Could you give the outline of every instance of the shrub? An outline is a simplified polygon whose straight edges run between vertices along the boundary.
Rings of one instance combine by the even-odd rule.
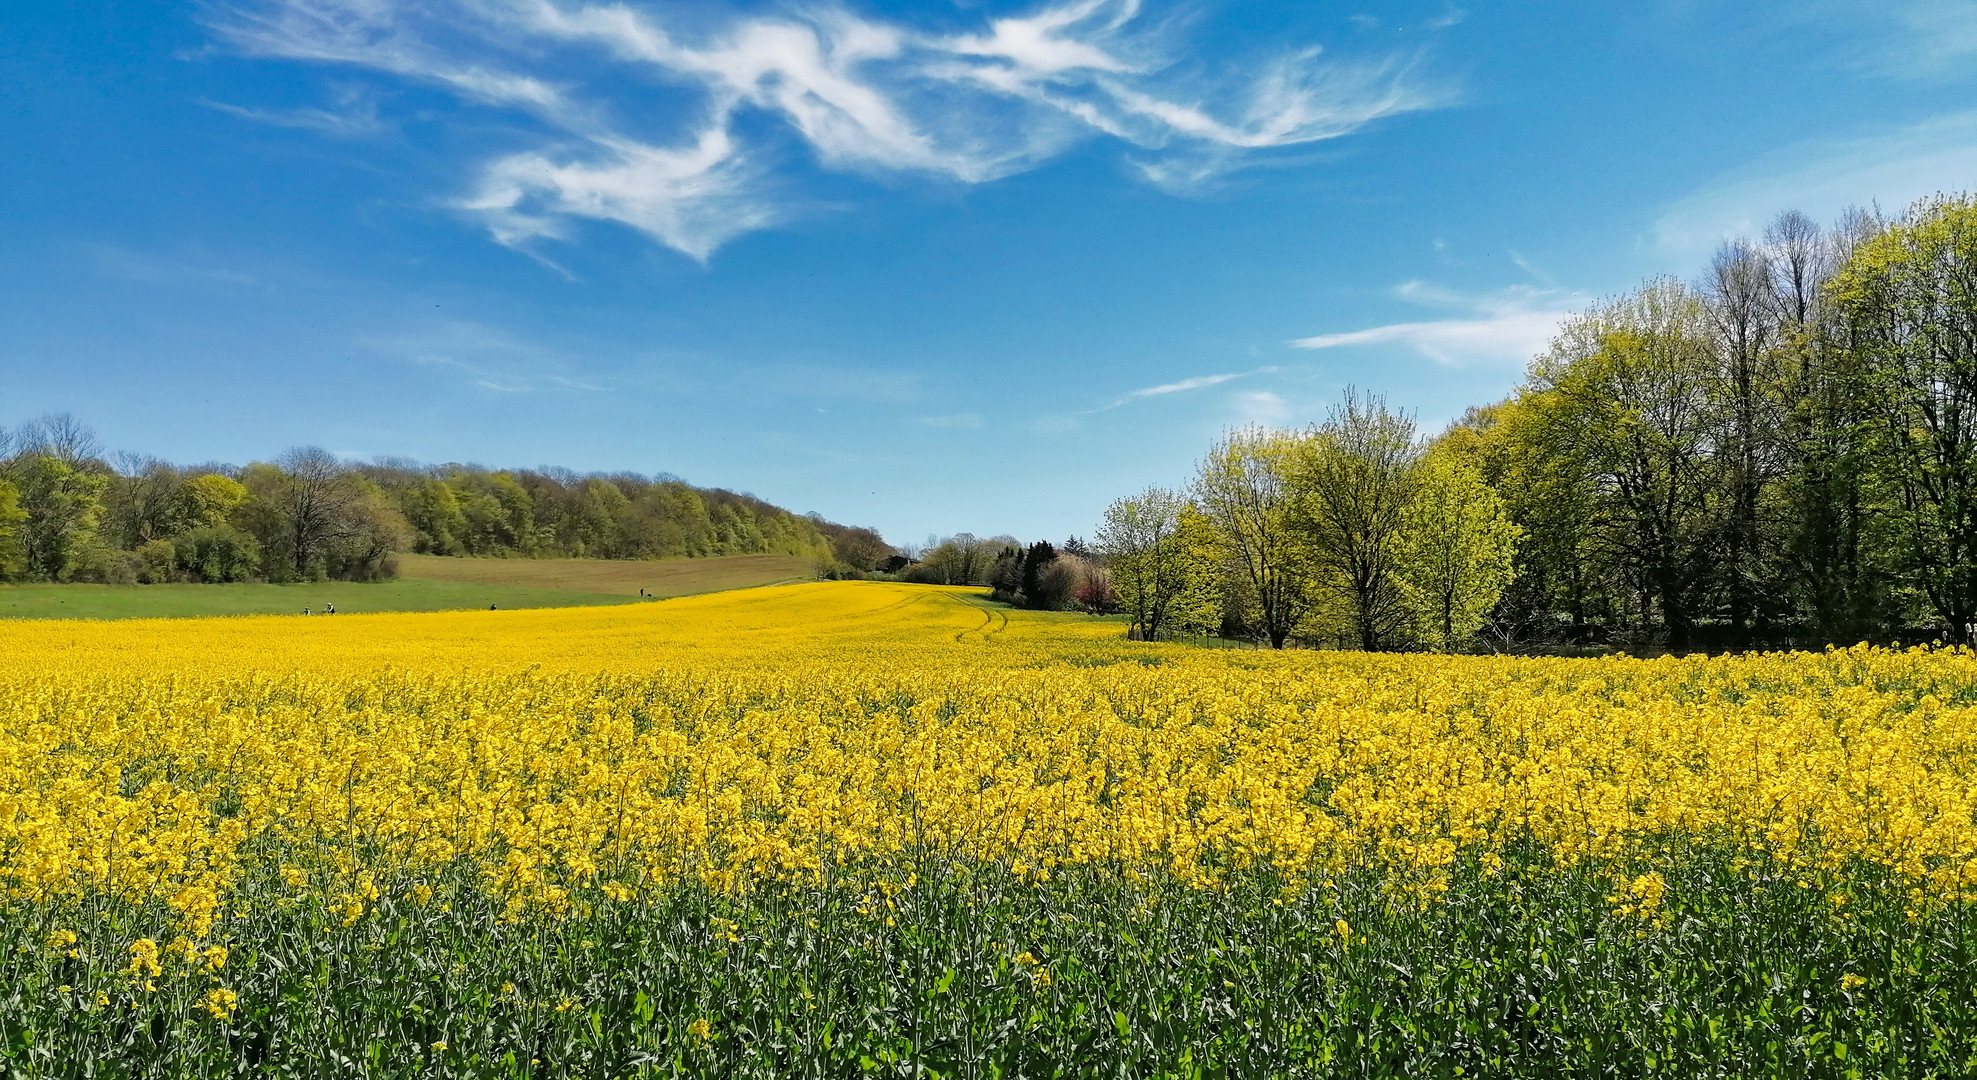
[[[155,584],[173,581],[176,577],[176,549],[171,540],[157,539],[139,545],[132,554],[134,558],[136,580],[143,584]]]
[[[138,584],[143,564],[135,553],[123,551],[95,541],[92,536],[90,543],[76,548],[69,553],[66,571],[54,579],[77,582],[119,585]]]
[[[193,580],[205,582],[238,582],[252,580],[260,572],[262,551],[252,536],[229,525],[221,524],[191,530],[181,535],[174,546],[178,568]]]

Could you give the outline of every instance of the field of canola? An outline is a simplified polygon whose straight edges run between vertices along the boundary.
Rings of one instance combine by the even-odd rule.
[[[962,589],[824,582],[620,608],[99,623],[0,623],[0,1070],[11,1076],[937,1077],[1584,1076],[1966,1076],[1976,1072],[1977,658],[1966,652],[1881,650],[1656,661],[1271,653],[1126,642],[1113,622],[994,609]]]

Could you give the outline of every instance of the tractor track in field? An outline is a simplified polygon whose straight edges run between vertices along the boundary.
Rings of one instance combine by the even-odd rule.
[[[982,608],[959,597],[951,597],[955,602],[979,611],[983,617],[983,622],[977,627],[956,632],[953,639],[958,643],[964,642],[970,634],[980,635],[984,641],[1005,631],[1008,625],[1007,613],[986,608]]]

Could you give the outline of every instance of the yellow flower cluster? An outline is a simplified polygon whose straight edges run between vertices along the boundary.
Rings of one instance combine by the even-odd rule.
[[[1694,659],[1534,659],[1209,650],[1125,641],[1113,622],[991,609],[968,591],[876,583],[819,583],[620,608],[106,623],[0,623],[0,893],[51,904],[87,896],[166,904],[183,920],[188,962],[231,896],[250,878],[356,922],[388,892],[425,904],[443,876],[464,873],[505,899],[514,917],[632,899],[685,878],[723,889],[898,866],[901,855],[935,850],[1045,878],[1067,865],[1101,863],[1131,874],[1161,871],[1205,887],[1262,862],[1295,881],[1376,863],[1418,896],[1432,896],[1460,860],[1491,868],[1517,843],[1610,873],[1617,905],[1652,920],[1665,903],[1651,853],[1671,835],[1730,845],[1807,873],[1878,866],[1925,898],[1963,899],[1977,886],[1972,769],[1977,743],[1977,658],[1965,651],[1877,650]],[[131,947],[129,977],[155,977],[159,950],[148,940]],[[195,955],[212,970],[226,959],[209,945]]]

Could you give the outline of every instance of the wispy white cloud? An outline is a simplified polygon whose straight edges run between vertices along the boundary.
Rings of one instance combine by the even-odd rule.
[[[538,125],[534,143],[488,160],[458,208],[483,220],[497,241],[516,246],[564,236],[578,219],[618,222],[700,260],[737,234],[772,225],[781,213],[765,181],[775,162],[756,117],[772,118],[803,141],[823,168],[851,172],[927,175],[964,183],[985,182],[1033,167],[1082,139],[1109,138],[1130,146],[1145,177],[1171,187],[1188,187],[1260,150],[1342,137],[1383,117],[1443,105],[1453,92],[1422,72],[1419,55],[1332,59],[1309,47],[1249,64],[1234,82],[1212,84],[1178,74],[1157,22],[1143,18],[1139,0],[1063,0],[962,33],[943,33],[854,15],[823,0],[803,0],[775,15],[732,15],[711,31],[684,33],[652,6],[548,0],[246,0],[213,23],[220,36],[251,55],[360,67],[441,88],[465,102],[523,113]],[[331,124],[333,117],[221,107],[272,122]],[[684,117],[684,135],[652,135]]]
[[[1092,411],[1097,412],[1109,411],[1143,399],[1197,391],[1246,377],[1277,372],[1278,368],[1267,366],[1243,372],[1229,372],[1192,377],[1172,382],[1130,391],[1119,396],[1110,403]]]
[[[1670,207],[1653,225],[1653,239],[1662,248],[1689,256],[1707,251],[1728,237],[1758,234],[1769,219],[1782,210],[1797,209],[1819,218],[1833,218],[1849,205],[1867,205],[1878,200],[1887,210],[1898,210],[1916,198],[1939,192],[1977,189],[1977,111],[1943,116],[1890,133],[1849,140],[1805,143],[1760,158],[1749,165],[1723,175]]]
[[[599,139],[583,159],[561,160],[544,152],[525,152],[497,160],[485,167],[478,190],[458,201],[461,208],[481,215],[493,237],[503,244],[520,247],[533,238],[564,238],[571,217],[610,221],[633,227],[696,259],[704,259],[733,235],[770,224],[774,212],[748,189],[745,162],[734,155],[726,131],[709,128],[695,146],[678,150],[655,147],[632,140]]]
[[[982,416],[975,413],[961,413],[948,415],[919,417],[912,422],[917,425],[936,428],[953,429],[977,429],[983,426]]]
[[[1238,422],[1273,426],[1280,425],[1290,417],[1292,411],[1289,403],[1279,394],[1269,391],[1247,391],[1235,395],[1232,403]]]
[[[548,391],[580,391],[603,392],[604,386],[559,375],[499,370],[449,356],[431,353],[414,356],[414,361],[420,364],[454,370],[463,373],[472,385],[488,390],[503,393],[530,393]]]
[[[274,126],[309,130],[340,138],[363,138],[385,130],[375,98],[356,90],[347,88],[338,93],[333,108],[274,109],[243,106],[208,100],[200,101],[206,106],[242,119]]]
[[[1506,249],[1506,253],[1511,260],[1513,264],[1532,278],[1548,286],[1555,285],[1555,281],[1550,275],[1517,251]]]
[[[378,113],[378,95],[363,85],[339,85],[330,89],[330,102],[325,109],[266,109],[200,99],[200,104],[233,117],[273,127],[291,127],[338,138],[364,138],[386,131],[387,125]]]
[[[1458,317],[1386,325],[1348,332],[1318,335],[1289,342],[1294,347],[1312,350],[1386,345],[1405,347],[1439,364],[1454,367],[1523,364],[1546,347],[1562,321],[1585,305],[1587,297],[1563,290],[1515,286],[1489,293],[1466,294],[1415,281],[1404,284],[1395,290],[1397,297],[1419,304],[1461,311]]]

